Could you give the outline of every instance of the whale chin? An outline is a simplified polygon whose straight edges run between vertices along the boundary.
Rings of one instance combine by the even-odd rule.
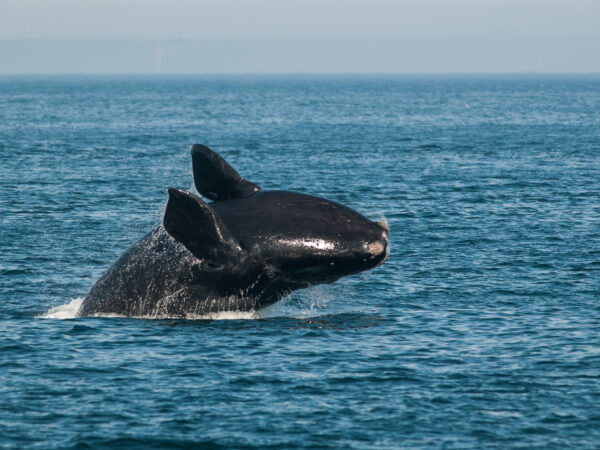
[[[372,267],[374,268],[379,266],[385,263],[387,260],[389,256],[389,248],[390,247],[386,246],[385,250],[381,256],[380,257],[378,262]]]
[[[373,268],[382,265],[387,259],[389,255],[389,250],[388,229],[386,224],[386,228],[383,234],[383,238],[379,241],[377,241],[369,245],[369,249],[371,254],[371,258],[375,260],[375,265],[374,263]]]

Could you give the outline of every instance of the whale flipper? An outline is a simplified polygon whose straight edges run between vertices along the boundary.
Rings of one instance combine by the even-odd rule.
[[[241,198],[246,197],[261,190],[260,187],[246,180],[221,157],[216,153],[206,146],[199,144],[194,144],[191,149],[193,168],[193,173],[195,185],[199,193],[205,197],[215,201],[219,200]]]
[[[244,252],[221,219],[209,205],[193,194],[179,189],[169,188],[169,198],[163,220],[163,225],[166,231],[176,240],[182,244],[199,259],[206,260],[211,266],[217,267],[234,258],[241,258]]]

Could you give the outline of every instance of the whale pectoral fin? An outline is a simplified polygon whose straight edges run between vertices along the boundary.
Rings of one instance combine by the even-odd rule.
[[[191,147],[194,180],[196,188],[201,195],[212,200],[220,200],[246,197],[262,189],[260,187],[246,180],[220,156],[209,148],[200,144],[196,144]]]
[[[188,192],[179,189],[169,188],[169,198],[163,220],[163,226],[172,237],[182,244],[193,254],[198,258],[213,261],[217,261],[225,259],[238,258],[242,255],[243,251],[224,223],[213,209],[206,203],[198,197]]]

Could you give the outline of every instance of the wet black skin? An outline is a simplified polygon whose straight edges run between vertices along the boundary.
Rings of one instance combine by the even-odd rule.
[[[288,191],[261,191],[260,187],[245,180],[215,152],[202,145],[193,145],[192,154],[195,183],[199,193],[214,202],[207,203],[193,194],[177,189],[169,189],[169,198],[162,225],[153,230],[122,256],[92,288],[82,304],[79,315],[112,314],[134,317],[187,317],[222,311],[247,311],[260,309],[276,302],[294,290],[321,283],[330,283],[344,276],[370,269],[383,263],[387,257],[388,231],[386,224],[371,221],[358,213],[337,203],[313,196]]]

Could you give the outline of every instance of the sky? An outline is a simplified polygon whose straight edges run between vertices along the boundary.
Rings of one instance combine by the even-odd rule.
[[[600,72],[600,0],[211,0],[0,0],[0,73],[407,73]]]

